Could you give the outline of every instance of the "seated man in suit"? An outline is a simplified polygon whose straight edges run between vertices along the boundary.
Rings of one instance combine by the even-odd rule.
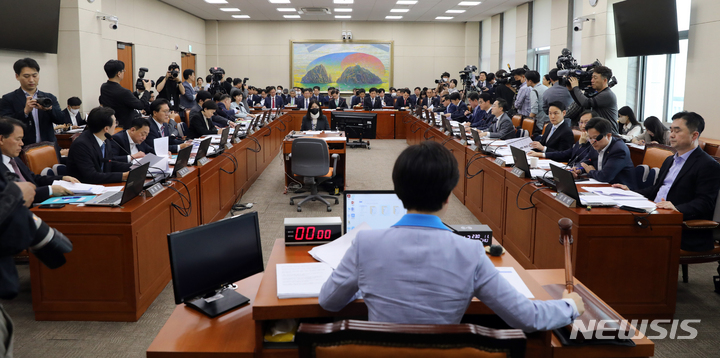
[[[548,152],[563,151],[571,148],[574,141],[574,136],[571,128],[564,120],[566,112],[564,103],[558,101],[550,103],[548,112],[549,118],[549,123],[539,141],[534,141],[529,145],[536,151],[545,153]]]
[[[412,105],[409,99],[410,95],[409,90],[406,91],[405,89],[400,89],[398,91],[397,90],[398,96],[395,100],[394,108],[398,110],[402,109],[407,110]]]
[[[637,188],[633,165],[628,147],[621,138],[612,136],[612,124],[606,119],[598,117],[591,119],[585,127],[588,133],[588,140],[594,149],[581,164],[581,168],[574,169],[573,172],[576,177],[583,173],[587,173],[588,177],[595,179],[599,181],[613,184],[618,183],[627,185],[632,190]]]
[[[457,108],[457,106],[451,101],[450,96],[451,95],[446,95],[444,96],[443,97],[442,106],[438,107],[434,111],[438,112],[438,109],[441,109],[442,114],[446,116],[448,118],[450,118]]]
[[[280,108],[284,108],[284,104],[283,100],[281,96],[276,94],[276,90],[275,87],[269,87],[268,96],[265,101],[265,108],[273,109]]]
[[[481,138],[487,136],[488,138],[501,139],[503,140],[513,138],[515,135],[515,128],[511,119],[506,112],[510,109],[510,104],[502,98],[498,98],[492,106],[491,109],[492,114],[497,118],[494,124],[489,127],[487,131],[483,131],[478,133]]]
[[[331,109],[347,109],[348,107],[347,103],[344,98],[340,98],[339,94],[339,90],[335,89],[333,89],[331,93],[332,97],[332,98],[328,103],[328,108]]]
[[[452,103],[455,107],[454,111],[450,114],[450,119],[461,123],[467,121],[466,113],[468,108],[464,101],[461,100],[461,96],[459,92],[455,92],[451,94],[450,93],[449,97]]]
[[[318,131],[331,130],[330,125],[327,117],[323,114],[319,102],[311,101],[310,107],[307,111],[306,115],[303,117],[301,125],[301,131]]]
[[[591,110],[586,110],[580,115],[579,124],[579,128],[581,132],[581,135],[578,141],[569,149],[563,151],[543,152],[529,151],[528,155],[533,157],[546,158],[560,162],[567,162],[569,168],[578,165],[585,160],[589,154],[593,150],[591,145],[588,141],[587,131],[585,129],[586,124],[593,118],[598,115]]]
[[[385,89],[381,89],[381,93],[384,99],[384,105],[390,107],[394,107],[394,103],[397,97],[394,95],[396,92],[395,88],[391,87],[389,91],[393,93],[385,93]]]
[[[312,90],[314,90],[312,94],[311,99],[317,101],[321,106],[325,106],[326,104],[326,99],[320,92],[320,87],[318,86],[314,86]]]
[[[370,321],[409,324],[459,324],[473,297],[477,297],[510,326],[524,331],[549,330],[569,324],[585,310],[582,298],[576,293],[563,293],[563,300],[530,301],[503,278],[488,257],[480,241],[467,239],[453,233],[442,223],[441,218],[447,211],[451,194],[459,179],[458,163],[450,151],[432,140],[406,148],[396,160],[392,175],[395,191],[408,213],[389,229],[360,231],[337,267],[322,287],[319,296],[319,305],[329,311],[338,311],[351,302],[358,291],[362,292]]]
[[[64,124],[63,118],[59,104],[55,96],[49,93],[38,90],[40,66],[33,58],[25,58],[16,61],[13,66],[16,79],[20,83],[20,87],[14,91],[3,95],[0,101],[0,116],[7,116],[20,120],[27,128],[23,141],[26,145],[45,141],[56,142],[54,124]],[[42,105],[43,99],[47,99],[49,106]]]
[[[230,126],[234,128],[235,124],[235,111],[231,109],[231,99],[230,95],[222,93],[216,93],[214,96],[214,100],[217,106],[217,110],[212,118],[212,120],[215,126],[222,128]]]
[[[419,100],[421,96],[421,91],[422,91],[420,87],[415,87],[414,89],[414,93],[408,97],[413,107],[417,106]]]
[[[69,174],[84,183],[95,184],[115,183],[126,181],[131,165],[127,163],[119,163],[112,160],[112,148],[106,136],[115,131],[116,121],[113,109],[108,107],[96,107],[89,113],[87,121],[88,130],[83,131],[72,143],[69,152],[67,162],[67,169]]]
[[[352,107],[356,108],[363,107],[365,100],[366,95],[365,90],[366,89],[361,88],[359,89],[358,90],[357,95],[352,99],[351,106]]]
[[[62,117],[65,124],[69,124],[73,129],[79,128],[79,126],[86,125],[86,121],[82,117],[80,113],[80,108],[82,101],[77,97],[70,97],[67,101],[67,108],[62,111]]]
[[[75,183],[79,181],[72,176],[48,176],[38,175],[32,172],[18,157],[22,150],[24,131],[24,124],[16,119],[8,117],[0,117],[0,150],[2,153],[2,161],[3,165],[0,165],[0,175],[5,176],[6,172],[14,173],[17,177],[17,182],[29,182],[35,185],[35,194],[33,202],[38,203],[42,202],[53,196],[59,196],[72,195],[72,192],[59,185],[51,185],[56,180],[63,180]]]
[[[656,202],[658,208],[678,211],[683,214],[683,220],[712,220],[718,193],[720,189],[720,164],[699,147],[699,138],[705,127],[705,120],[698,113],[682,111],[674,115],[670,130],[670,145],[677,150],[676,154],[667,158],[662,165],[658,177],[653,186],[636,191],[649,199]],[[681,245],[681,249],[689,251],[706,251],[714,248],[712,230],[683,230]],[[629,188],[625,185],[614,185],[625,189]]]
[[[131,127],[113,135],[113,160],[119,162],[132,163],[134,159],[139,159],[150,153],[155,154],[154,149],[144,142],[149,132],[150,124],[146,119],[139,117],[132,120]],[[125,154],[130,153],[130,155]]]
[[[198,138],[204,135],[216,134],[219,132],[212,122],[212,118],[218,106],[212,101],[207,101],[203,103],[202,109],[203,108],[202,112],[195,114],[190,120],[187,137],[190,139]]]
[[[187,142],[175,135],[171,132],[169,103],[166,99],[159,98],[151,103],[150,108],[150,112],[151,118],[149,119],[150,127],[145,143],[154,150],[154,141],[156,138],[169,137],[168,142],[169,148],[168,148],[171,153],[176,153],[180,150],[192,144],[192,142]],[[205,101],[209,103],[213,101]]]
[[[311,96],[312,92],[310,88],[305,88],[302,93],[302,97],[298,97],[299,103],[297,103],[298,107],[296,108],[301,109],[308,109],[311,101]]]
[[[381,100],[377,95],[377,89],[372,87],[369,91],[370,96],[369,97],[365,97],[363,104],[363,106],[364,110],[369,111],[375,109],[382,109],[382,104]]]
[[[384,89],[382,88],[380,88],[378,89],[377,98],[380,99],[383,107],[388,106],[394,106],[394,103],[390,102],[388,102],[388,97],[387,97]],[[390,100],[392,99],[391,97]]]
[[[484,93],[480,94],[476,93],[471,93],[468,97],[472,112],[467,111],[468,119],[464,124],[466,128],[474,128],[478,130],[484,131],[494,124],[496,120],[492,113],[490,112],[492,104],[491,97],[488,93]]]

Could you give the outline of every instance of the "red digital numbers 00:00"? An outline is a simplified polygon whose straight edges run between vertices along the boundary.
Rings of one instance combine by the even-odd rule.
[[[325,239],[329,239],[331,235],[331,230],[316,230],[316,227],[312,226],[307,227],[297,227],[295,234],[295,240],[311,240],[315,239],[320,240]],[[315,236],[317,232],[317,238]]]

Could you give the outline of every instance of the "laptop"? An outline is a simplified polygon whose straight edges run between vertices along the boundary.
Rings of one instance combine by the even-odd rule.
[[[188,165],[193,165],[198,161],[203,158],[207,156],[208,149],[210,145],[211,140],[210,138],[206,138],[206,139],[200,141],[200,143],[197,151],[195,155],[190,158],[188,162]]]
[[[476,151],[482,152],[484,154],[495,158],[503,156],[496,153],[497,148],[493,150],[490,149],[490,143],[483,145],[477,129],[471,129],[471,133],[473,138],[474,144],[476,147]]]
[[[468,139],[465,129],[463,124],[460,124],[459,132],[461,140],[466,141],[464,142],[468,145],[472,145],[475,143],[473,139],[469,140]]]
[[[364,223],[368,224],[373,229],[386,229],[397,223],[407,212],[402,203],[393,190],[347,190],[344,192],[343,215],[343,220],[345,233]]]
[[[177,155],[171,176],[173,178],[177,176],[177,172],[186,167],[188,163],[192,150],[192,145],[184,148],[179,151]]]
[[[551,173],[542,169],[530,169],[526,154],[524,150],[517,148],[513,146],[509,146],[514,160],[514,166],[519,169],[523,170],[525,174],[525,178],[531,178],[535,179],[540,178],[552,178]]]
[[[123,191],[103,194],[86,202],[85,205],[90,206],[106,206],[115,207],[123,205],[137,196],[142,192],[146,174],[149,167],[149,163],[146,163],[130,171],[127,178]]]
[[[441,120],[444,131],[445,132],[446,132],[451,136],[455,135],[454,134],[452,126],[448,118],[442,115]]]
[[[228,127],[221,129],[221,133],[219,141],[217,144],[217,149],[212,153],[208,156],[216,156],[223,152],[225,150],[225,146],[227,143],[228,138],[229,134],[229,127]],[[211,143],[212,145],[212,141],[211,139]],[[215,146],[213,146],[214,150]]]
[[[580,195],[577,189],[573,175],[571,172],[553,164],[550,164],[556,186],[557,193],[562,193],[574,199],[580,206],[605,207],[610,207],[618,205],[612,198],[591,193],[582,193],[585,195]]]

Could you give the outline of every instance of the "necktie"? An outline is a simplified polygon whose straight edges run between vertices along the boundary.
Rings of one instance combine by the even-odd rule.
[[[549,140],[552,136],[553,135],[556,128],[554,127],[556,126],[553,126],[549,134],[547,139]]]
[[[160,130],[161,137],[165,137],[165,125],[163,124]]]
[[[339,105],[339,99],[337,99],[335,100],[336,104],[336,107],[340,106]]]
[[[305,108],[309,108],[309,99],[306,99],[305,102]]]
[[[275,108],[275,98],[273,97],[271,101],[271,108]]]
[[[104,172],[104,166],[105,152],[105,148],[106,146],[104,142],[103,143],[100,148],[101,150],[102,157],[101,160],[101,172]]]
[[[371,99],[371,103],[374,108],[374,99],[375,98]]]
[[[26,182],[26,180],[20,171],[15,161],[16,160],[15,158],[11,158],[10,161],[10,165],[14,171],[17,176],[19,177],[18,181],[21,182]]]

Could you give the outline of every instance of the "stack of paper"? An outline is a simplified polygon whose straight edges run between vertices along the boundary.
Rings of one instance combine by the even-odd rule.
[[[371,228],[367,223],[363,222],[363,223],[339,238],[326,244],[318,246],[309,251],[309,254],[318,261],[325,263],[335,269],[337,268],[346,251],[349,249],[358,232],[365,230],[370,230]]]
[[[509,140],[507,141],[508,145],[522,150],[526,152],[526,153],[532,150],[530,143],[532,143],[532,139],[529,137],[525,137],[515,140]]]
[[[279,299],[318,297],[322,286],[332,273],[333,268],[323,262],[318,263],[282,264],[276,264],[277,276],[277,294]]]
[[[497,269],[500,273],[502,277],[506,279],[517,291],[524,295],[528,298],[534,298],[534,296],[524,282],[517,272],[513,267],[497,267]]]
[[[97,185],[78,183],[72,183],[65,181],[59,181],[57,180],[52,183],[52,185],[58,185],[73,192],[75,194],[86,194],[99,195],[108,192],[114,192],[119,191],[123,188],[119,186],[115,187],[105,187],[101,185]]]
[[[565,167],[565,165],[561,163],[552,160],[544,159],[539,159],[538,162],[538,168],[543,169],[549,170],[551,169],[550,164],[554,165],[558,167]]]
[[[629,190],[624,190],[619,188],[607,187],[582,187],[587,191],[602,195],[609,196],[613,198],[617,203],[619,205],[629,206],[643,209],[649,212],[653,211],[657,208],[656,203],[649,200],[640,194]]]

